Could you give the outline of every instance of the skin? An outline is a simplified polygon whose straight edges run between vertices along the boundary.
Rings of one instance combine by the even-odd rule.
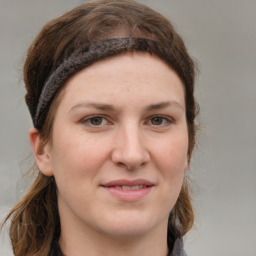
[[[166,255],[168,250],[166,242],[168,216],[178,197],[182,184],[185,172],[188,168],[187,154],[188,146],[188,135],[185,110],[184,87],[179,77],[165,62],[154,56],[144,53],[125,53],[95,63],[89,67],[75,74],[67,83],[62,92],[62,98],[57,109],[53,128],[52,141],[45,144],[35,128],[30,130],[30,140],[39,169],[47,176],[54,175],[58,189],[58,203],[62,230],[59,242],[64,253],[68,255],[77,256],[86,254],[91,256],[104,255]],[[101,185],[117,179],[133,180],[144,179],[150,181],[153,185],[145,196],[135,199],[121,199],[113,195]]]

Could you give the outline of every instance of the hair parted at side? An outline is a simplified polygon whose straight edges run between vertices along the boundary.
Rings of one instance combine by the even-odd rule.
[[[185,81],[184,77],[180,77],[183,82],[185,90],[186,114],[189,138],[188,159],[190,160],[195,143],[196,130],[195,119],[198,110],[194,95],[194,83],[195,69],[194,64],[185,47],[183,41],[166,18],[148,7],[132,0],[101,0],[83,4],[46,24],[32,43],[28,50],[24,68],[24,80],[27,93],[25,99],[32,117],[36,116],[37,105],[44,86],[47,80],[56,69],[78,48],[82,45],[108,39],[129,37],[145,38],[160,42],[165,47],[178,54],[178,65],[183,69],[189,82]],[[7,216],[5,221],[10,220],[10,234],[13,250],[15,256],[30,256],[47,255],[53,237],[58,236],[60,229],[55,180],[51,177],[44,176],[39,170],[35,170],[38,175],[24,197],[17,203]],[[191,202],[189,182],[185,179],[178,199],[170,214],[168,232],[170,236],[184,235],[190,230],[194,222],[194,214]],[[40,135],[46,142],[51,140],[51,134],[54,121],[54,116],[61,96],[58,91],[49,107],[44,113],[44,121],[39,130]],[[170,65],[175,68],[170,61]]]

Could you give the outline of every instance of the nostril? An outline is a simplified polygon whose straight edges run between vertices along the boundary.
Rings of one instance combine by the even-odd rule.
[[[117,166],[124,168],[128,170],[134,170],[140,168],[138,167],[142,167],[146,165],[145,161],[144,163],[141,163],[136,165],[132,165],[131,163],[131,165],[120,162],[116,164],[119,165]]]
[[[120,167],[126,168],[126,169],[130,170],[133,168],[124,163],[120,162],[119,162],[116,164]]]

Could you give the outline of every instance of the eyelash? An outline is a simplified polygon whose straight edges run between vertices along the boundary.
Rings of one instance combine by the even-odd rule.
[[[81,122],[86,125],[93,127],[101,127],[102,125],[102,123],[98,125],[93,124],[90,122],[94,119],[99,118],[106,121],[109,124],[111,124],[105,116],[99,115],[92,115],[94,116],[89,116],[83,119],[82,120]]]
[[[94,116],[89,116],[83,119],[82,119],[81,123],[91,127],[100,128],[106,124],[110,125],[112,124],[108,119],[110,118],[103,116],[105,115],[92,115]],[[170,118],[162,115],[153,115],[155,116],[150,116],[145,123],[147,124],[151,122],[151,125],[154,127],[165,127],[175,122]],[[102,120],[100,121],[105,120],[106,123],[105,124],[101,122],[99,125],[93,124],[92,125],[92,120],[97,118],[99,118]],[[161,124],[157,125],[158,124],[153,124],[152,121],[155,118],[159,118],[161,119]],[[162,123],[163,121],[164,123],[163,125]]]
[[[153,122],[151,121],[155,118],[160,118],[162,122],[163,120],[164,122],[164,124],[157,125],[153,124],[151,124],[155,127],[165,127],[175,122],[170,118],[162,115],[153,115],[155,116],[151,116],[149,119],[149,121]]]

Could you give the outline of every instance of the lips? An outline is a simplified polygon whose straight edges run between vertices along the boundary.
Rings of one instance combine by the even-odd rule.
[[[129,201],[136,201],[142,199],[147,196],[154,186],[155,186],[154,183],[144,179],[139,179],[135,180],[116,180],[106,183],[100,186],[103,188],[111,195],[120,200]]]
[[[133,186],[118,186],[119,189],[126,190],[126,191],[129,190],[136,190],[141,189],[147,187],[144,185],[137,185]]]
[[[144,179],[131,180],[127,180],[121,179],[119,180],[114,180],[107,183],[103,184],[104,187],[108,187],[121,186],[128,186],[132,187],[133,186],[138,186],[136,185],[140,186],[142,185],[143,186],[153,186],[154,184],[154,183]]]

